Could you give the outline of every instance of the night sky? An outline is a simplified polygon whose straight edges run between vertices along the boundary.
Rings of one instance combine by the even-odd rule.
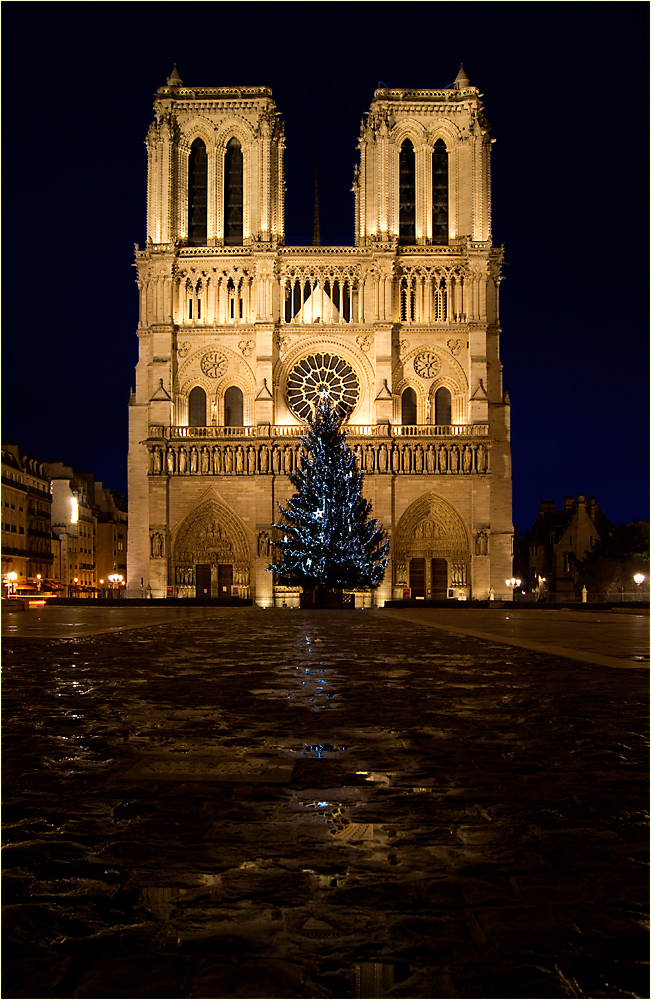
[[[137,293],[133,263],[134,243],[145,244],[146,139],[155,89],[165,83],[175,61],[186,86],[270,85],[286,126],[286,243],[300,246],[311,242],[314,157],[319,157],[322,244],[353,245],[354,200],[351,190],[360,122],[378,86],[438,88],[451,85],[461,64],[482,94],[493,134],[493,241],[505,244],[505,278],[501,287],[501,353],[512,409],[514,523],[523,533],[532,525],[541,497],[561,502],[566,494],[591,493],[616,524],[648,517],[648,5],[643,3],[63,3],[4,3],[3,8],[3,346],[2,441],[15,443],[40,460],[61,460],[126,493],[128,399],[137,360]]]

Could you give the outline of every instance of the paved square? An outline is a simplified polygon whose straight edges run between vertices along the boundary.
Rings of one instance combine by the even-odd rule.
[[[61,620],[29,618],[4,640],[5,996],[48,997],[603,997],[648,996],[647,881],[647,670],[588,664],[375,612],[310,612],[250,609],[190,609],[140,618],[121,608],[121,618]]]

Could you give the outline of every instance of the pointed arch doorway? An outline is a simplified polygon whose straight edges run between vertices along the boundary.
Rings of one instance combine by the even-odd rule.
[[[469,534],[459,512],[450,503],[431,492],[416,500],[405,512],[399,521],[396,533],[394,562],[396,569],[396,585],[403,581],[410,587],[412,598],[422,597],[434,600],[446,600],[451,589],[466,588],[471,555],[470,550]]]
[[[186,516],[178,528],[173,545],[173,573],[179,596],[203,599],[225,599],[231,597],[233,585],[238,585],[240,596],[249,596],[251,555],[245,532],[234,513],[224,504],[214,499],[209,499],[200,504]]]

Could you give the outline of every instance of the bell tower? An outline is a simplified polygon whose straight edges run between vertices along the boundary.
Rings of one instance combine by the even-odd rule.
[[[215,247],[283,244],[284,233],[283,126],[279,119],[270,89],[266,87],[184,88],[176,66],[166,85],[158,90],[154,101],[155,119],[147,134],[148,166],[148,197],[147,238],[155,246],[174,244]]]

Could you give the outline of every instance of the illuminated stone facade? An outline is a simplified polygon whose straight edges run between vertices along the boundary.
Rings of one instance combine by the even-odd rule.
[[[128,584],[131,597],[150,587],[154,597],[230,596],[232,590],[265,606],[286,599],[266,570],[277,505],[293,492],[287,476],[297,463],[301,417],[320,384],[352,406],[349,441],[366,473],[365,492],[391,537],[392,559],[385,581],[372,598],[381,604],[411,588],[412,597],[510,598],[504,581],[511,575],[512,541],[508,397],[503,392],[499,354],[498,290],[502,252],[490,244],[490,134],[479,94],[461,71],[452,90],[377,90],[360,134],[360,160],[355,176],[355,247],[285,247],[284,242],[283,128],[269,88],[185,88],[176,71],[155,97],[156,118],[149,131],[148,228],[146,248],[136,252],[140,294],[139,359],[130,407]]]

